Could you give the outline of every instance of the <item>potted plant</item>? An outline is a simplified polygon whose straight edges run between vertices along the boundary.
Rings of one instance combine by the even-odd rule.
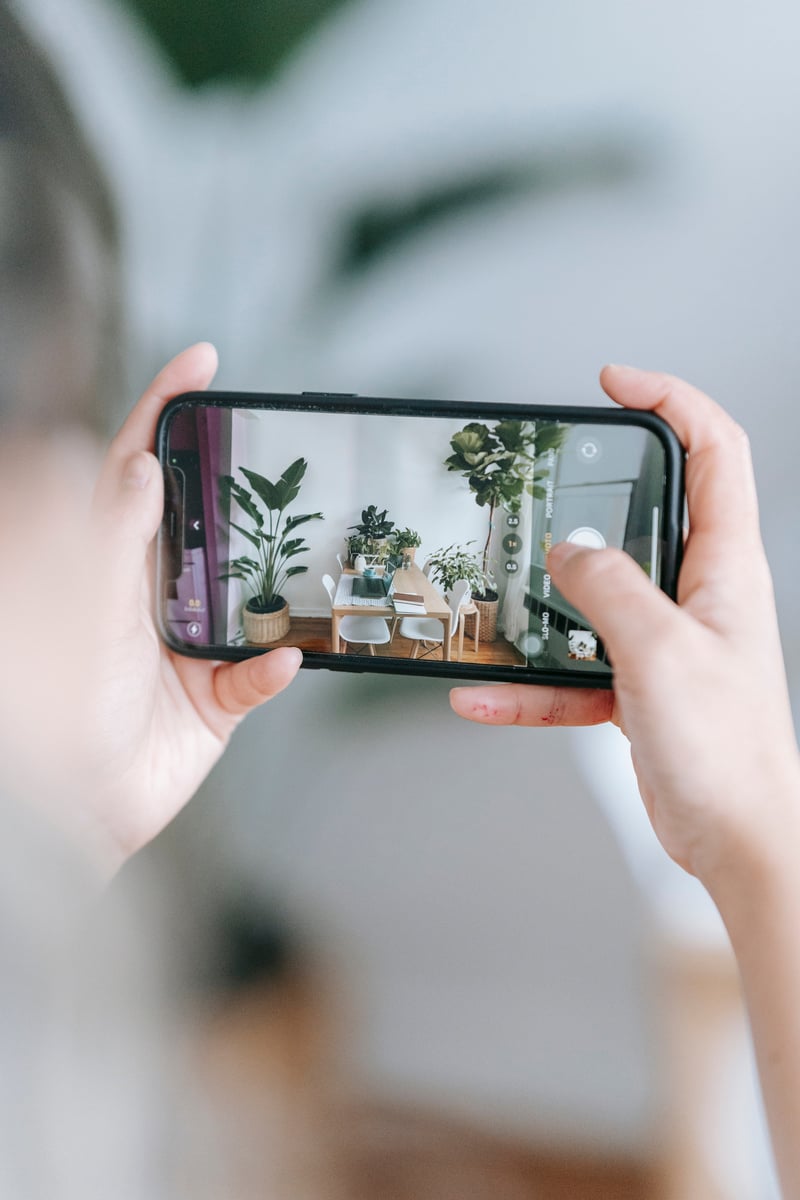
[[[297,497],[307,468],[307,461],[300,457],[288,467],[274,484],[255,471],[240,467],[240,471],[252,488],[255,496],[230,476],[220,477],[223,494],[235,502],[248,519],[248,527],[231,522],[232,526],[254,547],[255,557],[242,555],[229,563],[230,569],[223,577],[239,579],[250,585],[253,590],[243,609],[244,634],[249,643],[266,644],[278,640],[287,633],[290,625],[289,606],[281,592],[290,578],[306,572],[308,566],[290,562],[309,548],[303,537],[291,536],[298,527],[310,521],[323,518],[322,512],[286,516],[285,511]]]
[[[392,535],[391,539],[392,552],[401,557],[402,561],[414,562],[416,549],[421,545],[421,538],[418,532],[409,528],[400,530],[396,529]]]
[[[435,550],[427,559],[430,569],[429,576],[433,582],[438,582],[445,593],[450,593],[456,582],[463,579],[469,583],[472,594],[481,594],[486,586],[480,562],[476,554],[469,552],[468,547],[474,543],[470,541],[462,545],[453,545]]]
[[[345,538],[345,542],[347,547],[347,558],[351,566],[355,566],[357,558],[366,554],[368,547],[368,541],[362,534],[353,534]]]
[[[544,470],[535,468],[535,455],[560,445],[566,435],[566,429],[552,423],[545,424],[538,429],[535,423],[505,419],[493,426],[471,421],[452,437],[450,443],[452,453],[445,461],[446,469],[462,474],[466,479],[478,505],[489,509],[488,529],[482,555],[483,589],[472,598],[481,613],[481,641],[494,641],[496,636],[498,595],[490,569],[490,554],[495,512],[500,505],[510,514],[519,513],[525,493],[543,499],[545,491],[538,481],[548,473]]]
[[[361,521],[349,527],[365,539],[367,544],[365,552],[372,560],[373,565],[379,560],[380,552],[386,545],[388,540],[394,529],[394,522],[387,519],[387,510],[378,513],[377,506],[373,504],[362,510]]]

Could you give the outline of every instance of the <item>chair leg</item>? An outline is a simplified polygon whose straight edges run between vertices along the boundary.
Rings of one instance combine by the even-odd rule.
[[[474,653],[478,653],[479,644],[480,624],[481,618],[480,611],[477,611],[475,615],[474,649]]]
[[[415,659],[418,657],[420,644],[419,640],[415,639],[412,651],[411,658]]]
[[[376,651],[375,646],[372,642],[368,644],[369,648],[369,652],[371,656],[375,656],[376,655]]]

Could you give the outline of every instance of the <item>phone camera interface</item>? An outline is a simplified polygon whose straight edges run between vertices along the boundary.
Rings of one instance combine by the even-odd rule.
[[[598,462],[602,456],[602,443],[598,437],[589,435],[580,438],[577,443],[576,448],[576,452],[580,460],[585,464],[593,464]]]
[[[660,569],[665,452],[659,438],[643,426],[609,422],[469,418],[422,411],[399,413],[329,410],[302,404],[254,408],[186,404],[175,411],[169,424],[166,468],[179,483],[180,535],[162,577],[161,612],[174,640],[190,648],[299,646],[307,654],[413,659],[491,669],[501,667],[610,674],[604,647],[581,614],[557,590],[546,567],[549,549],[560,540],[595,548],[613,546],[626,550],[657,583]]]

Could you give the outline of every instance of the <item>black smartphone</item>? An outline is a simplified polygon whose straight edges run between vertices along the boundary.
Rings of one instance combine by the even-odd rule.
[[[204,392],[181,395],[167,404],[158,425],[157,446],[165,477],[165,509],[159,537],[157,605],[160,633],[171,648],[189,656],[236,660],[287,644],[302,648],[305,666],[339,670],[446,675],[454,678],[612,686],[612,664],[597,633],[556,588],[546,568],[549,548],[562,539],[594,547],[616,546],[630,554],[652,581],[674,598],[682,545],[684,451],[673,431],[653,414],[629,410],[363,398],[347,394],[260,395]]]

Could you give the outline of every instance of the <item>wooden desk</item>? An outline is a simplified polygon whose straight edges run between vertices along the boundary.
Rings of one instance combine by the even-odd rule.
[[[444,597],[427,578],[415,563],[407,568],[398,568],[394,575],[395,589],[401,592],[417,593],[423,596],[426,612],[422,615],[440,620],[443,627],[443,658],[448,661],[451,657],[451,611]],[[335,653],[340,653],[341,641],[339,631],[341,619],[345,616],[372,616],[393,619],[396,615],[390,600],[386,605],[332,605],[331,650]]]

